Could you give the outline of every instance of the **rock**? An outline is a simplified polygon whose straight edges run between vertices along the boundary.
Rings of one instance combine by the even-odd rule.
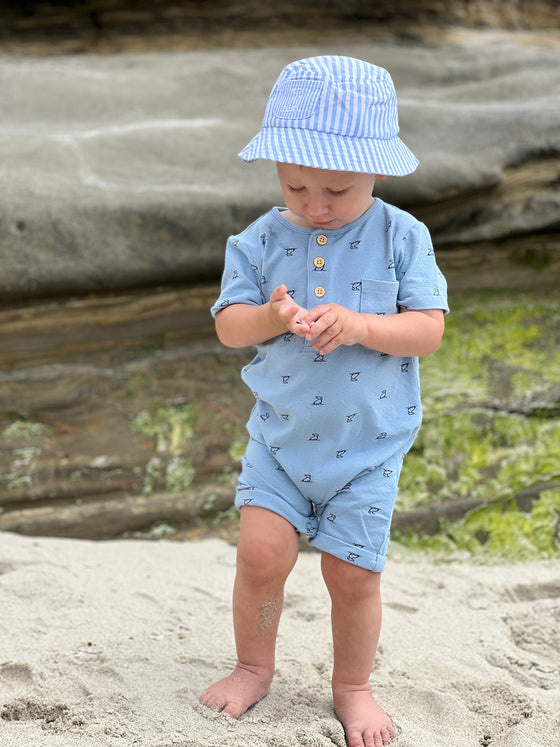
[[[225,238],[281,199],[272,163],[242,164],[235,155],[259,127],[268,93],[280,69],[292,59],[320,53],[349,54],[380,63],[392,72],[399,92],[401,135],[421,159],[421,167],[410,177],[380,183],[378,194],[412,211],[427,222],[439,248],[544,234],[555,235],[560,218],[560,133],[557,110],[560,88],[558,42],[482,33],[461,43],[433,46],[391,43],[332,44],[302,47],[97,56],[1,57],[0,66],[3,105],[0,115],[0,212],[3,271],[0,286],[4,301],[56,294],[75,294],[178,282],[189,284],[220,275]]]
[[[174,45],[189,48],[221,44],[232,46],[260,43],[264,46],[278,45],[278,38],[298,43],[304,36],[312,41],[316,34],[340,33],[367,34],[399,34],[404,37],[426,32],[427,24],[441,34],[441,29],[450,25],[481,28],[558,30],[560,10],[555,0],[445,0],[376,0],[342,0],[319,4],[311,0],[285,0],[280,4],[264,0],[213,0],[209,2],[151,2],[147,0],[99,0],[56,2],[45,0],[26,0],[22,3],[0,1],[3,23],[0,32],[0,43],[11,49],[25,45],[53,54],[53,47],[67,51],[105,51],[135,48],[169,48]]]
[[[255,353],[250,349],[226,349],[217,342],[208,310],[219,289],[214,284],[195,288],[165,288],[75,299],[52,299],[0,310],[0,531],[101,538],[146,528],[159,521],[182,523],[227,509],[233,500],[235,477],[246,440],[245,423],[255,398],[240,379],[240,370]],[[558,338],[558,290],[531,295],[493,289],[491,293],[453,293],[453,310],[441,351],[422,362],[426,416],[423,431],[429,441],[421,461],[436,468],[427,488],[437,504],[410,510],[398,507],[395,528],[433,532],[441,516],[452,520],[489,499],[483,494],[449,496],[449,485],[473,444],[468,439],[471,412],[479,427],[492,432],[495,412],[505,419],[517,413],[517,421],[497,439],[498,456],[491,464],[520,462],[528,454],[535,454],[535,465],[519,465],[527,486],[515,485],[517,504],[525,508],[543,491],[557,486],[555,439],[550,454],[533,436],[528,445],[518,432],[533,420],[544,421],[551,439],[555,438],[559,413]],[[440,454],[450,437],[441,427],[452,416],[457,451]],[[494,499],[496,483],[484,469],[480,480],[488,479]],[[451,477],[438,487],[443,467]],[[413,488],[422,494],[422,483]]]
[[[470,499],[438,502],[406,512],[396,511],[393,517],[391,526],[393,531],[404,532],[420,532],[430,535],[436,534],[440,528],[442,520],[449,522],[457,521],[473,510],[490,504],[482,499]],[[560,488],[560,482],[549,482],[536,485],[519,492],[514,497],[515,504],[520,511],[530,512],[532,504],[539,499],[542,493],[548,490]]]
[[[145,530],[152,525],[163,523],[171,524],[188,522],[203,515],[209,502],[215,511],[226,510],[232,504],[232,490],[221,486],[205,486],[175,494],[168,493],[145,496],[132,496],[66,505],[55,504],[39,507],[29,507],[0,515],[0,531],[14,531],[25,535],[70,537],[84,539],[111,539],[130,532]]]
[[[560,275],[559,209],[558,38],[551,35],[422,31],[404,26],[408,39],[386,41],[368,24],[343,43],[326,23],[319,37],[309,14],[290,35],[290,42],[312,39],[306,46],[278,47],[283,24],[273,31],[258,18],[261,48],[230,49],[107,55],[51,55],[53,50],[147,49],[146,37],[122,37],[124,26],[138,33],[137,12],[165,14],[162,3],[131,3],[126,15],[111,15],[120,3],[106,1],[112,10],[96,20],[98,30],[115,24],[115,34],[56,34],[40,59],[22,54],[0,57],[3,106],[0,112],[0,251],[2,258],[0,322],[0,530],[99,538],[146,527],[153,521],[185,522],[230,506],[238,455],[252,396],[240,382],[239,369],[253,355],[251,350],[226,350],[217,344],[208,308],[216,296],[225,238],[281,199],[272,163],[242,164],[235,154],[258,129],[269,89],[282,66],[296,57],[329,52],[355,55],[384,65],[392,71],[399,92],[402,136],[423,161],[412,177],[379,183],[380,195],[414,212],[430,226],[452,293],[465,288],[508,288],[557,286]],[[468,22],[492,23],[487,13],[524,12],[530,3],[434,3],[402,3],[401,11],[416,5],[421,23],[432,10],[481,13]],[[558,387],[555,383],[518,402],[504,394],[493,405],[551,419],[558,416]],[[0,48],[9,46],[4,30],[31,41],[33,24],[41,18],[48,27],[54,6],[25,3],[34,7],[15,34],[12,13],[0,33]],[[451,518],[471,504],[421,509],[399,519],[403,526],[433,530],[438,514]],[[354,1],[339,7],[383,14],[390,4]],[[164,25],[154,24],[153,49],[173,46]],[[287,2],[281,10],[286,19],[307,4]],[[203,47],[209,36],[196,37],[194,22],[189,36],[192,47]],[[244,29],[229,38],[221,25],[222,41],[247,39]],[[173,39],[183,51],[187,26]],[[197,5],[217,15],[219,2]],[[59,21],[70,10],[56,5]],[[556,335],[551,314],[549,339]]]
[[[240,434],[239,412],[247,412],[252,396],[241,383],[238,372],[247,356],[247,351],[229,351],[218,344],[208,310],[218,288],[206,286],[195,289],[122,294],[118,297],[49,301],[0,312],[0,529],[9,513],[56,506],[69,508],[101,501],[118,501],[128,496],[187,492],[198,482],[231,483],[228,477],[233,465],[229,450]]]

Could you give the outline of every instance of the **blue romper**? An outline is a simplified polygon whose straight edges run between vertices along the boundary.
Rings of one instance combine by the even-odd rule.
[[[422,421],[417,357],[395,357],[357,345],[341,346],[325,356],[314,350],[310,342],[289,332],[258,345],[256,357],[242,370],[242,377],[257,399],[247,425],[250,438],[239,479],[235,504],[262,506],[282,515],[299,531],[309,535],[312,546],[362,567],[379,572],[384,568],[391,519],[403,457],[410,448]],[[322,231],[296,226],[282,216],[282,208],[274,208],[228,241],[221,293],[211,311],[214,316],[230,304],[262,305],[268,301],[274,288],[285,282],[294,301],[308,310],[320,304],[338,303],[356,311],[384,315],[395,314],[401,309],[441,309],[447,313],[446,282],[435,261],[431,240],[426,227],[409,214],[377,199],[361,217],[338,229]]]

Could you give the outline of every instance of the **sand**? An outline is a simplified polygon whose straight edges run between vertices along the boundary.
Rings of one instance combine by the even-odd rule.
[[[198,703],[198,695],[208,684],[227,673],[235,661],[229,602],[235,566],[235,548],[218,538],[188,543],[137,540],[104,542],[28,537],[0,533],[0,746],[4,747],[224,747],[321,747],[345,745],[342,730],[332,711],[329,686],[331,659],[329,604],[315,553],[303,552],[289,581],[278,641],[277,673],[270,694],[236,722],[208,711]],[[396,549],[384,574],[384,625],[372,680],[377,698],[393,718],[399,733],[394,747],[558,747],[560,743],[560,569],[557,563],[542,562],[509,566],[481,566],[470,563],[436,564]]]

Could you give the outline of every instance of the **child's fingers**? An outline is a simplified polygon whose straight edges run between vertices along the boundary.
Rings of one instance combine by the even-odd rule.
[[[304,314],[303,310],[299,309],[292,318],[291,321],[294,330],[298,336],[305,336],[309,333],[310,327],[308,323],[303,320]]]
[[[319,305],[308,311],[305,317],[304,321],[310,324],[317,322],[320,318],[333,307],[329,304],[325,305]]]
[[[305,320],[308,324],[310,329],[310,339],[318,336],[324,333],[328,330],[334,329],[337,325],[338,321],[338,315],[335,309],[329,306],[325,306],[321,307],[317,307],[305,316]],[[340,330],[338,328],[337,334]]]
[[[287,287],[285,284],[281,284],[274,289],[271,294],[270,298],[270,302],[274,303],[284,298],[287,293]]]

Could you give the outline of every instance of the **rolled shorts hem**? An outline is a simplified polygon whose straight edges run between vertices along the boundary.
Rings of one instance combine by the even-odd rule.
[[[319,531],[315,537],[310,539],[309,544],[316,549],[334,556],[342,560],[370,571],[377,572],[382,572],[386,564],[386,556],[381,554],[370,551],[367,548],[352,546],[340,541],[333,537]]]
[[[312,538],[317,534],[318,526],[318,517],[312,514],[307,517],[301,514],[286,501],[279,497],[271,493],[263,494],[261,491],[253,490],[238,491],[235,500],[235,505],[239,510],[244,507],[249,506],[254,506],[267,509],[279,515],[294,526],[295,530]]]
[[[238,509],[248,506],[253,506],[267,509],[280,516],[293,525],[296,531],[309,537],[309,544],[315,549],[326,552],[342,560],[371,571],[380,572],[384,570],[386,562],[386,555],[370,551],[365,548],[347,544],[319,530],[319,518],[313,514],[307,517],[301,515],[287,502],[269,493],[265,495],[259,491],[249,490],[244,490],[237,493],[235,504]]]

